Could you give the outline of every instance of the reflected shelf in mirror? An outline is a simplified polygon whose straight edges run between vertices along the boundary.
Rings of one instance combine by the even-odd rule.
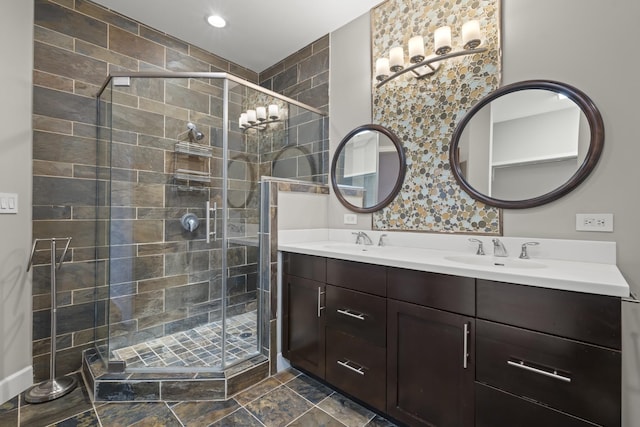
[[[543,80],[533,80],[511,84],[494,91],[472,108],[462,119],[455,129],[450,147],[450,162],[453,175],[463,190],[475,199],[491,206],[514,209],[534,207],[553,201],[570,192],[586,178],[596,165],[604,144],[604,128],[601,116],[594,103],[581,91],[567,84]]]

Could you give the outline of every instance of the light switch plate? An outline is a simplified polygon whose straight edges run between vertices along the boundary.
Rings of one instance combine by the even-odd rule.
[[[14,193],[0,193],[0,214],[14,214],[18,213],[18,194]]]

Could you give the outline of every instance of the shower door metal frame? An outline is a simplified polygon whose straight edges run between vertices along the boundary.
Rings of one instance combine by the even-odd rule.
[[[222,256],[222,320],[221,365],[217,368],[199,366],[195,367],[182,367],[134,368],[138,372],[158,373],[167,372],[200,372],[223,371],[227,368],[241,362],[245,359],[228,364],[226,360],[226,339],[227,279],[227,262],[228,240],[227,234],[228,220],[227,213],[228,179],[229,105],[229,82],[231,81],[250,89],[254,90],[321,116],[325,118],[327,113],[230,74],[222,72],[164,72],[144,71],[142,72],[113,72],[108,75],[105,81],[96,94],[97,106],[97,114],[100,115],[100,97],[106,88],[111,86],[113,91],[114,78],[125,78],[208,79],[223,80],[223,86],[223,164],[222,179],[224,184],[222,190]],[[258,306],[256,324],[258,335],[256,354],[261,354],[265,338],[263,328],[263,318],[268,312],[267,308],[262,306],[260,292],[256,296]],[[111,360],[108,345],[109,337],[107,337],[107,354],[99,353],[109,370],[121,372],[126,370],[126,364],[122,361]],[[262,291],[262,256],[258,256],[258,291]],[[264,250],[262,247],[263,239],[259,238],[258,254],[262,254]],[[113,99],[112,94],[108,104],[113,106]],[[108,206],[110,206],[110,190],[108,194]],[[111,168],[109,168],[109,181],[111,181]],[[109,163],[110,164],[111,153],[109,149]],[[112,123],[109,128],[112,134]],[[106,278],[110,285],[110,277]],[[257,210],[262,211],[260,205]]]

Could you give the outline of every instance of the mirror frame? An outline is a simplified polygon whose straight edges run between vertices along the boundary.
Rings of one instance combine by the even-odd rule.
[[[403,184],[406,172],[406,155],[399,139],[392,131],[383,126],[374,124],[366,124],[358,127],[349,132],[342,140],[337,147],[333,155],[331,166],[331,182],[335,195],[342,204],[347,208],[358,213],[372,213],[381,209],[389,204],[398,194]],[[380,132],[386,136],[394,145],[397,151],[399,159],[399,169],[398,176],[392,190],[387,197],[370,207],[359,207],[349,203],[340,191],[336,177],[336,173],[338,158],[343,149],[352,137],[365,130]]]
[[[535,207],[554,201],[574,190],[579,184],[583,182],[596,166],[602,152],[604,144],[604,126],[602,116],[593,102],[585,93],[570,85],[550,80],[528,80],[504,86],[491,93],[471,108],[458,124],[454,131],[449,151],[451,170],[460,187],[473,198],[490,206],[511,209],[521,209]],[[574,102],[586,116],[590,129],[590,144],[583,163],[569,180],[555,189],[542,195],[528,199],[516,200],[507,200],[490,197],[474,189],[463,177],[459,159],[458,145],[463,132],[466,126],[478,111],[495,99],[513,92],[532,89],[538,89],[552,91],[566,96]]]

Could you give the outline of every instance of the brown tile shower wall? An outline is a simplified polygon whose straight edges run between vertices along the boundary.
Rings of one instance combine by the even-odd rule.
[[[117,268],[111,273],[119,274],[128,271],[113,288],[133,310],[147,314],[145,326],[154,327],[154,316],[163,317],[156,312],[161,292],[169,295],[169,305],[181,299],[200,301],[205,293],[204,278],[182,274],[183,260],[171,257],[171,252],[196,242],[178,242],[164,237],[157,214],[165,197],[169,203],[168,210],[181,207],[160,184],[166,178],[167,150],[150,145],[161,133],[154,118],[172,117],[169,124],[179,128],[186,118],[180,101],[187,89],[179,84],[169,85],[166,95],[174,100],[172,107],[162,105],[152,83],[135,94],[118,92],[120,118],[134,118],[131,124],[144,123],[143,127],[113,132],[123,155],[113,160],[121,163],[114,171],[117,182],[138,190],[135,196],[146,208],[138,208],[133,222],[134,206],[123,202],[112,211],[115,219],[126,226],[121,234],[107,236],[106,200],[97,198],[107,194],[106,165],[97,163],[95,116],[95,95],[109,72],[126,70],[217,71],[229,72],[253,82],[258,82],[258,74],[85,0],[36,0],[34,35],[33,238],[72,236],[73,240],[66,264],[58,273],[58,374],[64,374],[80,367],[81,351],[94,346],[94,321],[98,327],[98,340],[104,339],[107,332],[107,238],[120,242],[114,253],[126,269]],[[37,381],[48,377],[50,300],[48,253],[44,249],[38,253],[33,279],[33,340],[35,377]],[[188,105],[192,121],[203,122],[210,107],[195,100],[195,105]],[[249,250],[236,249],[232,255],[241,273],[243,262],[249,263],[258,256]],[[208,257],[196,249],[194,257],[203,265],[209,263]],[[141,245],[131,245],[125,231],[147,243]],[[144,297],[131,298],[133,291],[142,284]],[[175,286],[193,284],[187,292],[179,292]],[[177,321],[176,312],[161,321]],[[203,102],[209,95],[200,93],[194,97]],[[134,247],[141,256],[137,261],[132,258]],[[167,277],[160,274],[164,268],[174,273]],[[113,189],[116,201],[119,193],[116,182]],[[153,170],[163,164],[159,173]]]
[[[274,176],[324,183],[328,183],[329,161],[328,119],[310,119],[308,113],[297,114],[297,109],[291,108],[288,139],[283,141],[283,146],[278,140],[263,154],[261,167],[262,171],[274,170]],[[261,86],[328,113],[329,99],[330,36],[326,35],[260,73],[259,78]],[[260,175],[271,175],[269,172]],[[297,145],[297,149],[289,148]]]

